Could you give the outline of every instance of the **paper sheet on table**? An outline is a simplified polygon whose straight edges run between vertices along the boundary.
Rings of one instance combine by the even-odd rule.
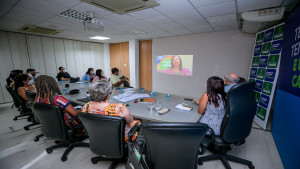
[[[177,109],[189,111],[192,109],[188,107],[186,107],[183,105],[182,104],[178,104],[176,107]]]
[[[123,89],[123,91],[135,91],[135,89],[133,88],[127,88]]]
[[[77,82],[74,83],[78,84],[82,84],[84,82],[79,82],[81,81]]]
[[[113,96],[113,98],[121,102],[127,102],[132,101],[139,98],[147,98],[151,97],[147,94],[140,94],[126,93],[122,93],[124,94],[120,94],[116,96]]]

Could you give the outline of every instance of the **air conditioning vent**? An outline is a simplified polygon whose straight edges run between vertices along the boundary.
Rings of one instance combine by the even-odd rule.
[[[119,14],[125,14],[127,13],[145,9],[155,7],[159,5],[155,0],[80,0],[80,1],[88,3],[94,6],[96,6],[112,12]]]
[[[19,31],[31,33],[41,34],[48,35],[52,35],[62,32],[60,31],[59,31],[52,29],[41,27],[36,26],[32,25],[25,25],[17,30],[19,30]]]

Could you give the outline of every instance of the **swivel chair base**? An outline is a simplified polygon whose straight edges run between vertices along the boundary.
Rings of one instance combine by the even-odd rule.
[[[40,136],[41,137],[45,135],[44,134],[40,134],[36,136],[34,140],[35,142],[39,141]]]
[[[244,159],[233,156],[226,154],[220,155],[222,154],[213,154],[211,155],[206,156],[202,157],[199,157],[198,159],[198,163],[199,165],[203,165],[203,162],[208,161],[217,160],[221,160],[226,169],[231,169],[231,167],[228,161],[230,161],[246,165],[248,165],[249,169],[253,169],[255,168],[252,163],[253,162]]]
[[[52,153],[53,149],[64,147],[67,147],[62,156],[61,157],[61,161],[63,161],[63,162],[67,160],[67,156],[69,153],[70,152],[71,152],[74,147],[89,147],[89,144],[88,143],[78,142],[73,142],[69,143],[63,143],[51,146],[47,148],[46,147],[46,151],[48,154]]]
[[[35,121],[36,122],[32,122],[31,124],[24,126],[25,131],[26,130],[29,130],[29,127],[37,125],[41,124],[40,123]]]
[[[16,116],[12,119],[15,121],[19,119],[18,118],[22,117],[29,116],[29,114],[21,114]]]
[[[97,164],[99,160],[100,161],[113,161],[111,165],[110,165],[108,169],[115,169],[119,163],[126,162],[126,159],[114,159],[99,157],[94,157],[90,159],[92,160],[91,161],[93,164]]]

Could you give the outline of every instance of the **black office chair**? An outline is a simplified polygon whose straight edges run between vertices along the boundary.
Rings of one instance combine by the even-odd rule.
[[[146,124],[142,124],[141,129],[141,133],[143,134],[145,141],[144,141],[145,153],[145,160],[148,167],[152,169],[197,169],[198,167],[197,161],[199,148],[201,142],[207,132],[209,128],[206,124],[194,123],[150,123]],[[143,152],[143,150],[140,151]]]
[[[17,98],[18,96],[20,101],[21,99],[21,102],[25,102],[22,104],[25,104],[27,109],[28,109],[29,112],[30,110],[30,115],[29,117],[31,121],[32,122],[28,125],[24,126],[25,131],[26,130],[29,130],[29,127],[41,124],[37,121],[36,122],[36,118],[35,118],[31,108],[35,99],[36,95],[37,94],[32,92],[28,90],[26,91],[25,92],[26,97],[27,95],[28,100],[27,102],[22,98],[18,95]]]
[[[226,169],[231,169],[231,168],[227,160],[247,165],[251,169],[255,169],[251,161],[250,161],[233,156],[227,154],[227,150],[231,150],[230,145],[233,144],[239,146],[245,143],[245,138],[247,138],[251,131],[253,121],[256,111],[257,106],[256,103],[253,90],[256,82],[246,82],[233,86],[228,93],[228,96],[226,109],[226,113],[222,122],[221,127],[221,136],[215,136],[209,143],[208,149],[212,151],[214,154],[198,158],[198,162],[200,166],[206,161],[217,160],[217,159],[221,160]],[[205,145],[204,148],[205,149],[207,145]],[[205,152],[203,150],[202,154]]]
[[[19,95],[17,89],[16,91],[14,88],[13,93],[19,102],[20,104],[20,114],[22,115],[17,116],[13,119],[16,120],[17,120],[18,117],[20,117],[29,116],[27,117],[27,121],[29,121],[30,123],[31,119],[31,116],[30,116],[32,112],[32,111],[28,103]]]
[[[18,100],[14,94],[13,91],[14,89],[11,87],[7,85],[5,85],[6,89],[11,96],[14,102],[12,106],[11,105],[11,109],[15,106],[18,110],[19,112],[20,110],[20,104]]]
[[[40,121],[42,126],[42,130],[45,136],[50,139],[60,141],[70,141],[66,143],[60,143],[50,147],[46,148],[46,152],[49,154],[50,153],[56,148],[67,147],[61,158],[62,161],[66,161],[68,153],[75,147],[89,147],[89,144],[76,141],[74,134],[78,129],[82,129],[83,125],[80,125],[75,128],[70,128],[66,127],[64,120],[63,113],[58,106],[53,105],[49,104],[39,103],[34,103],[33,108],[34,111],[36,116],[37,116]],[[70,126],[71,121],[77,118],[77,116],[68,120]]]
[[[127,145],[125,142],[125,137],[124,135],[126,122],[124,118],[115,116],[110,116],[94,114],[86,113],[79,113],[79,117],[89,137],[90,149],[91,151],[100,156],[91,158],[91,163],[95,164],[99,161],[113,161],[113,162],[108,169],[112,169],[116,167],[118,163],[124,161],[127,156]],[[134,130],[138,127],[134,126],[129,133],[134,133]]]
[[[32,107],[36,97],[36,93],[32,92],[28,90],[26,91],[25,92],[25,93],[28,99],[28,103],[30,106],[31,107]],[[34,126],[36,123],[36,125],[40,124],[40,122],[37,117],[37,116],[34,115],[34,116],[35,122],[33,123],[29,126],[30,125],[24,126],[27,127]],[[39,138],[45,135],[41,134],[40,134],[36,136],[34,140],[35,142],[39,141]],[[34,112],[32,113],[34,114]]]
[[[20,117],[22,117],[29,116],[29,112],[25,109],[27,108],[21,107],[21,104],[18,98],[17,97],[14,89],[7,85],[6,84],[6,88],[7,90],[11,96],[14,102],[14,103],[11,108],[13,108],[14,105],[18,110],[20,113],[20,115],[16,116],[15,116],[13,120],[15,121]],[[24,104],[23,102],[22,104]]]

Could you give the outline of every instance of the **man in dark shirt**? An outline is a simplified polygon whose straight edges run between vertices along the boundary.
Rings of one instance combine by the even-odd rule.
[[[59,67],[59,72],[56,77],[58,80],[58,81],[65,80],[70,80],[71,77],[69,73],[65,71],[65,68],[63,67]]]

